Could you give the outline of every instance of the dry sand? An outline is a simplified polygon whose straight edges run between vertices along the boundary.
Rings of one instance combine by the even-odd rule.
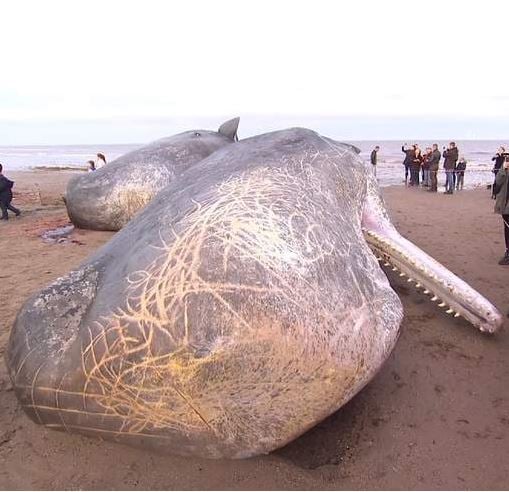
[[[404,282],[391,276],[391,282],[403,301],[405,312],[402,334],[395,351],[375,379],[345,407],[293,443],[270,455],[242,461],[211,461],[164,456],[93,439],[51,431],[32,423],[23,413],[16,400],[4,364],[0,364],[0,488],[21,489],[381,489],[508,489],[509,485],[509,343],[507,324],[498,336],[485,336],[460,319],[453,319]],[[508,284],[509,268],[496,265],[503,250],[501,219],[492,213],[493,204],[486,190],[465,191],[453,196],[435,195],[402,187],[383,190],[396,225],[402,233],[477,288],[506,314],[509,308]],[[75,231],[67,244],[45,244],[38,236],[42,230],[68,222],[60,196],[71,172],[40,172],[10,173],[16,184],[15,203],[25,211],[21,218],[0,224],[0,356],[4,355],[8,334],[17,312],[29,295],[75,266],[113,235],[105,232]]]

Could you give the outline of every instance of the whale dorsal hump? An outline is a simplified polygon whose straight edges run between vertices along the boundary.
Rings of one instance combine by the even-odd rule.
[[[235,141],[238,141],[238,137],[237,133],[240,117],[236,117],[225,122],[219,127],[218,132],[219,133]]]

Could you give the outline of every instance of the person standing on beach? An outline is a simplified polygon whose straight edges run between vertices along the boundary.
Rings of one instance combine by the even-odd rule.
[[[466,160],[462,157],[461,157],[456,166],[456,171],[455,169],[456,175],[456,190],[463,190],[464,180],[464,173],[466,169]]]
[[[431,183],[430,176],[430,165],[432,157],[432,151],[431,147],[427,147],[426,151],[422,165],[423,176],[423,180],[422,185],[425,187],[429,187]]]
[[[439,164],[441,157],[440,151],[438,149],[438,144],[432,144],[432,150],[431,157],[429,161],[430,183],[430,192],[437,192],[438,181],[437,180],[437,175],[439,167]]]
[[[89,160],[88,162],[87,160],[88,167],[88,169],[87,167],[88,172],[95,172],[96,170],[96,166],[94,161],[93,160]]]
[[[96,156],[95,166],[96,170],[99,169],[105,165],[106,165],[106,159],[103,153],[97,153]]]
[[[444,159],[444,168],[446,175],[446,189],[445,194],[453,194],[454,186],[454,176],[456,165],[458,158],[458,149],[456,146],[455,142],[450,142],[448,149],[444,149],[443,155]]]
[[[376,172],[377,160],[378,152],[380,148],[378,145],[372,150],[370,157],[370,161],[373,167],[373,172],[376,177]]]
[[[495,209],[495,213],[502,215],[506,250],[504,255],[499,262],[499,265],[509,265],[509,188],[509,153],[504,156],[505,161],[497,173],[495,181],[498,189],[496,196]]]
[[[492,172],[494,173],[494,181],[492,187],[492,198],[495,199],[496,197],[496,177],[498,172],[501,168],[505,160],[504,153],[506,152],[504,147],[502,145],[498,150],[494,157],[492,157],[492,161],[496,161],[495,162]]]
[[[403,164],[405,167],[405,185],[409,184],[408,183],[408,179],[409,175],[411,176],[411,172],[410,174],[411,168],[412,162],[415,156],[416,146],[417,145],[413,145],[411,148],[407,148],[407,144],[405,143],[402,147],[402,152],[405,153],[405,158]]]
[[[416,144],[414,156],[412,160],[411,167],[411,179],[410,186],[419,186],[419,182],[420,168],[422,163],[424,159],[420,149]]]
[[[0,163],[0,207],[2,214],[1,220],[8,220],[8,210],[13,211],[17,217],[22,212],[11,204],[13,196],[12,194],[12,190],[14,182],[9,179],[3,175],[3,167]]]

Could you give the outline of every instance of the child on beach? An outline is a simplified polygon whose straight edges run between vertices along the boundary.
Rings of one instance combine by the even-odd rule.
[[[21,214],[20,210],[15,207],[11,205],[12,197],[13,199],[12,190],[14,182],[5,177],[2,172],[4,167],[0,163],[0,207],[2,214],[1,220],[8,220],[8,210],[13,211],[17,217]]]
[[[466,161],[464,157],[461,157],[456,166],[455,173],[456,171],[456,190],[458,190],[463,189],[464,181],[464,173],[466,169]]]

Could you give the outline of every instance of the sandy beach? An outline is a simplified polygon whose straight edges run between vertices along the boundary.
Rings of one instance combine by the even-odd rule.
[[[401,337],[393,354],[373,381],[346,406],[285,448],[266,456],[240,461],[209,461],[156,454],[94,439],[51,431],[31,422],[18,405],[3,362],[0,366],[0,489],[436,489],[509,489],[509,317],[501,333],[486,337],[460,318],[454,319],[398,277],[388,276],[403,302],[405,313]],[[504,249],[500,216],[495,215],[489,190],[481,189],[460,192],[452,196],[392,186],[382,190],[397,229],[491,300],[505,315],[509,310],[508,282],[509,268],[496,265]],[[0,355],[3,359],[10,329],[21,305],[34,292],[70,270],[112,237],[113,233],[75,230],[67,241],[47,243],[40,238],[41,232],[69,223],[61,196],[73,172],[63,171],[6,172],[16,183],[14,204],[23,210],[22,217],[0,224]]]

